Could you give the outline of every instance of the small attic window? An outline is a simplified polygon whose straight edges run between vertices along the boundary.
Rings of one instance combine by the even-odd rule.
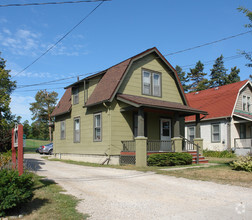
[[[219,88],[220,87],[216,87],[215,90],[218,90]]]
[[[74,88],[73,88],[72,92],[73,90],[73,103],[74,105],[79,103],[79,92],[78,87]]]
[[[196,93],[195,91],[195,95],[199,94],[198,90]]]

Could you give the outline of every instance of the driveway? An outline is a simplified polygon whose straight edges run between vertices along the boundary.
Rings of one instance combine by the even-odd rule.
[[[67,192],[81,200],[78,205],[77,210],[83,213],[89,214],[91,219],[99,220],[136,219],[140,220],[153,219],[234,219],[252,219],[252,189],[234,186],[224,185],[209,182],[189,180],[187,179],[155,174],[151,172],[146,173],[142,172],[109,168],[95,167],[88,167],[44,160],[38,155],[32,154],[25,154],[26,161],[37,170],[37,174],[53,180],[63,187]]]

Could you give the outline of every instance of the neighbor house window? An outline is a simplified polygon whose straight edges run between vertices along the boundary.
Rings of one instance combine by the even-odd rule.
[[[189,127],[188,128],[188,138],[190,141],[194,141],[193,140],[195,137],[195,127],[193,126]]]
[[[250,97],[247,97],[247,111],[250,112]]]
[[[94,141],[101,141],[102,139],[102,124],[101,117],[101,113],[96,113],[98,114],[94,114]]]
[[[221,139],[220,134],[220,124],[212,124],[212,130],[211,128],[212,135],[212,139],[211,137],[212,142],[220,142]]]
[[[243,96],[242,103],[242,107],[243,111],[246,111],[246,103],[247,99],[246,101],[246,96]]]
[[[154,72],[147,70],[143,70],[142,75],[142,93],[146,95],[158,96],[159,98],[161,95],[161,74],[159,73]]]
[[[65,126],[65,121],[61,121],[60,126],[60,139],[65,139],[65,134],[66,136],[65,129],[66,129]]]
[[[246,137],[246,124],[240,124],[240,137],[241,139],[245,139]]]
[[[79,89],[77,88],[73,88],[73,103],[74,105],[79,103]]]
[[[74,141],[75,143],[79,143],[80,141],[80,117],[76,117],[78,118],[74,118]]]

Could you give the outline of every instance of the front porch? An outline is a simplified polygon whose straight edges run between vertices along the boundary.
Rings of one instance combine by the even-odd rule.
[[[150,140],[146,139],[146,159],[148,156],[152,154],[163,153],[167,153],[180,152],[189,153],[193,156],[193,160],[192,163],[199,164],[205,163],[209,162],[202,156],[202,140],[201,143],[197,143],[192,142],[181,136],[180,138],[173,138],[169,141],[154,140]],[[131,164],[135,165],[136,163],[136,151],[137,153],[136,145],[136,141],[134,140],[128,140],[126,141],[122,141],[123,149],[120,154],[120,164],[122,165],[127,164]],[[140,152],[144,153],[145,155],[145,152]]]
[[[133,138],[130,140],[122,140],[122,150],[120,154],[122,159],[121,164],[129,156],[133,157],[135,154],[135,158],[131,159],[131,164],[135,159],[135,164],[138,166],[146,166],[147,156],[150,154],[164,152],[191,152],[198,155],[196,161],[199,162],[200,154],[203,149],[202,147],[203,141],[200,137],[200,116],[208,114],[206,112],[195,109],[183,104],[158,100],[154,99],[123,94],[125,95],[118,95],[117,99],[128,106],[121,108],[121,113],[125,119],[134,119],[131,121],[127,121],[127,123],[131,128]],[[190,141],[184,138],[185,126],[184,118],[191,115],[195,115],[196,119],[195,140]]]

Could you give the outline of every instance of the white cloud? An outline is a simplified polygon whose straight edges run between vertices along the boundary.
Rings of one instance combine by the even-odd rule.
[[[29,109],[30,107],[30,103],[35,102],[34,97],[28,96],[12,95],[11,98],[11,103],[10,105],[12,114],[15,114],[16,116],[20,116],[22,117],[22,121],[28,120],[31,121],[31,119],[32,115],[30,110]]]
[[[0,23],[3,24],[8,22],[8,20],[4,18],[0,18]]]
[[[13,54],[18,55],[33,55],[33,56],[37,55],[36,51],[38,51],[39,47],[39,40],[40,34],[38,33],[33,32],[27,29],[19,29],[15,32],[13,33],[9,30],[10,29],[4,28],[0,34],[0,39],[1,45],[8,48]]]

